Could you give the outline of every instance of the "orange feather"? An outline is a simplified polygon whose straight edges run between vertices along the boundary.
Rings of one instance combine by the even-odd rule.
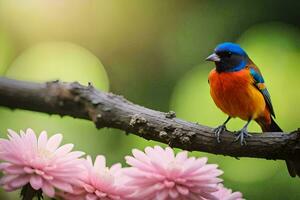
[[[232,117],[238,117],[244,120],[255,119],[261,125],[262,123],[271,124],[271,117],[264,98],[260,91],[254,86],[254,82],[253,78],[250,73],[249,68],[246,68],[239,71],[231,72],[223,72],[219,73],[214,68],[209,75],[210,93],[215,103],[223,112]]]

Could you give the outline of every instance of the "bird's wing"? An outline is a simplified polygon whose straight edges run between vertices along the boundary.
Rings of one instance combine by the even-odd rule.
[[[259,69],[255,65],[252,61],[248,66],[250,71],[250,73],[254,80],[254,83],[256,87],[263,95],[268,107],[270,111],[271,115],[275,117],[274,109],[273,108],[270,95],[268,91],[264,82],[263,76],[262,75]]]

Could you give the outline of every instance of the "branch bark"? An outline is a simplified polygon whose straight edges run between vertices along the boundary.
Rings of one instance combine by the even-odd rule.
[[[78,83],[66,83],[57,81],[45,83],[35,83],[15,80],[4,78],[0,78],[0,105],[13,109],[23,109],[51,114],[58,114],[62,116],[66,115],[93,121],[97,128],[107,127],[121,129],[127,133],[131,133],[149,140],[153,140],[168,144],[171,146],[191,151],[200,151],[237,157],[250,157],[270,159],[293,160],[300,159],[300,129],[288,134],[282,133],[271,133],[253,134],[253,137],[247,139],[247,145],[243,146],[234,141],[234,137],[232,133],[228,131],[224,132],[221,137],[221,143],[217,143],[213,133],[212,128],[176,118],[174,112],[165,113],[149,109],[133,103],[121,96],[96,90],[93,86],[83,86]]]

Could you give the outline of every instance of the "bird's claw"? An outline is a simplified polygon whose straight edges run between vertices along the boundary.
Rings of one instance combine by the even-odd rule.
[[[222,142],[220,140],[220,134],[224,131],[226,130],[226,126],[223,124],[219,126],[213,130],[214,133],[218,143]]]
[[[235,134],[236,138],[235,137],[235,142],[239,140],[240,140],[240,142],[241,146],[246,145],[246,139],[247,137],[251,137],[252,135],[248,133],[247,128],[244,128],[242,129]]]

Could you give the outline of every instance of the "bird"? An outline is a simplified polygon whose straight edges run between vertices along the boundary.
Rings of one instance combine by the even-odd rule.
[[[246,145],[246,139],[252,135],[248,133],[248,126],[253,119],[261,128],[263,132],[284,132],[275,121],[275,114],[270,95],[267,88],[262,74],[259,69],[249,57],[245,50],[238,44],[230,42],[225,42],[220,44],[215,48],[213,53],[206,58],[206,61],[211,61],[215,63],[215,68],[211,70],[208,77],[208,81],[210,88],[210,94],[216,106],[228,116],[224,123],[213,130],[218,143],[220,143],[220,134],[226,130],[226,124],[233,118],[240,118],[246,122],[242,129],[237,132],[235,141],[239,141],[241,145]],[[289,173],[292,177],[300,176],[300,161],[286,160]]]

